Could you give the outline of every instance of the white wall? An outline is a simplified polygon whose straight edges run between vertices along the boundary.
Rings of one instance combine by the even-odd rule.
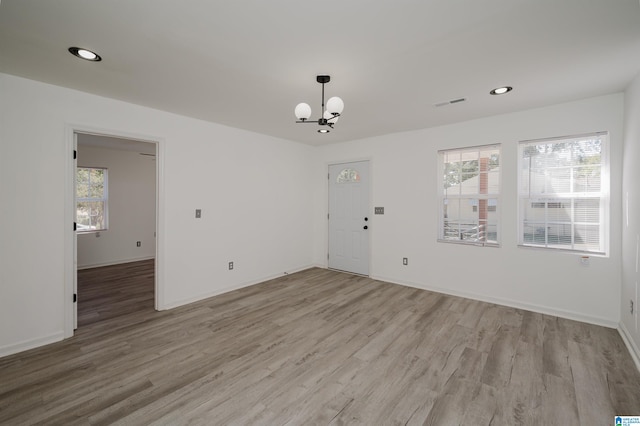
[[[95,167],[108,169],[108,229],[104,231],[77,234],[77,257],[79,269],[84,268],[155,258],[156,182],[156,162],[154,157],[141,155],[137,152],[104,148],[82,145],[83,134],[79,136],[77,167]],[[141,246],[137,248],[136,241],[141,241]]]
[[[620,319],[620,229],[621,199],[620,195],[623,116],[623,94],[614,94],[571,103],[466,122],[452,125],[361,140],[318,148],[315,158],[316,192],[322,193],[315,216],[315,264],[325,265],[327,249],[327,190],[326,171],[328,163],[370,158],[371,162],[372,186],[372,206],[385,207],[385,215],[371,215],[371,276],[379,279],[476,298],[615,327]],[[579,134],[594,131],[610,131],[611,177],[611,229],[609,258],[591,257],[589,267],[580,266],[579,255],[517,247],[517,143],[522,140]],[[501,248],[479,247],[437,242],[437,150],[496,143],[502,143]],[[408,257],[409,266],[402,266],[402,257]]]
[[[622,193],[623,201],[623,211],[621,216],[622,228],[622,286],[621,309],[621,327],[635,352],[636,364],[640,358],[640,325],[638,321],[638,297],[640,278],[639,268],[640,256],[640,134],[640,73],[628,88],[625,94],[625,128]],[[634,302],[634,315],[630,311],[630,301]]]
[[[309,266],[312,260],[311,246],[312,232],[308,225],[313,199],[309,170],[312,148],[303,145],[7,75],[0,74],[0,356],[63,338],[70,317],[66,309],[71,270],[66,263],[72,239],[69,216],[72,209],[69,188],[71,128],[91,129],[118,136],[160,141],[160,208],[158,252],[161,309],[174,306]],[[202,208],[202,219],[194,219],[195,208]],[[227,270],[227,261],[235,261],[235,271]]]
[[[0,73],[0,347],[0,356],[60,339],[64,336],[70,269],[66,263],[71,239],[69,212],[70,129],[77,128],[160,142],[159,166],[161,170],[158,251],[161,309],[175,306],[315,264],[326,266],[327,240],[327,167],[328,163],[371,158],[372,206],[385,206],[385,216],[371,216],[371,275],[375,278],[474,297],[616,327],[621,318],[621,252],[623,112],[623,94],[619,94],[435,128],[315,148],[15,77]],[[611,134],[611,232],[610,257],[591,257],[591,266],[582,268],[576,255],[517,247],[516,161],[517,141],[606,130]],[[437,149],[502,143],[502,157],[501,248],[484,248],[437,243]],[[629,100],[627,146],[638,140],[638,81]],[[628,187],[637,181],[637,173],[624,177]],[[202,208],[202,219],[194,219],[194,209]],[[235,261],[235,271],[227,271],[228,261]],[[640,204],[637,186],[632,201]],[[402,257],[409,257],[409,266],[402,266]]]

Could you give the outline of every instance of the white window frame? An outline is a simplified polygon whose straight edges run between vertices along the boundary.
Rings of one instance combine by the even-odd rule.
[[[596,132],[592,133],[542,139],[521,141],[518,145],[518,246],[523,247],[596,256],[608,257],[609,253],[610,227],[609,217],[610,213],[610,168],[609,155],[610,145],[608,132]],[[565,166],[571,167],[569,187],[571,192],[553,193],[532,193],[529,185],[530,175],[525,174],[523,153],[524,147],[539,144],[546,144],[563,143],[588,138],[599,138],[601,143],[600,156],[600,192],[574,192],[573,178],[573,171],[578,165]],[[545,243],[525,242],[525,203],[540,203],[544,209],[544,203],[557,203],[555,207],[570,199],[571,218],[563,226],[571,226],[571,248],[555,246],[549,242],[549,235],[545,231]],[[599,238],[600,246],[598,250],[587,250],[576,247],[574,226],[581,223],[575,217],[573,208],[576,199],[600,199],[599,208]],[[549,207],[545,209],[545,226],[554,225],[553,221],[548,221]],[[560,226],[558,221],[555,225]]]
[[[501,243],[501,202],[502,180],[502,149],[501,144],[485,145],[439,150],[438,153],[438,177],[437,181],[438,189],[438,242],[470,245],[488,247],[500,247]],[[444,155],[452,153],[468,153],[479,152],[493,149],[497,149],[499,153],[498,168],[498,172],[492,172],[498,174],[498,192],[482,194],[479,190],[474,193],[462,194],[462,187],[458,195],[450,193],[445,194],[444,181],[445,168],[444,159]],[[465,238],[464,233],[459,231],[460,239],[447,238],[445,230],[445,204],[450,200],[466,200],[469,205],[473,207],[475,202],[482,200],[487,200],[487,211],[496,215],[497,221],[495,230],[496,236],[495,240],[486,240],[487,231],[485,227],[482,231],[479,218],[478,220],[476,238]]]
[[[90,229],[80,229],[78,225],[77,233],[87,233],[104,231],[108,230],[109,215],[108,212],[108,169],[103,167],[93,167],[77,166],[75,178],[76,180],[76,211],[79,202],[102,202],[104,205],[103,209],[104,211],[104,226],[100,228]],[[102,170],[104,174],[103,197],[77,197],[77,172],[82,169],[93,170]]]

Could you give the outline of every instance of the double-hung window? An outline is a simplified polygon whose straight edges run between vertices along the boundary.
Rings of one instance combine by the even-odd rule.
[[[76,201],[77,205],[76,216],[77,230],[80,232],[87,232],[98,231],[107,229],[107,209],[108,193],[107,189],[108,177],[107,169],[101,168],[92,168],[78,167],[76,173]]]
[[[454,242],[478,245],[498,245],[500,241],[498,217],[499,217],[500,193],[500,145],[483,146],[439,151],[438,155],[439,161],[439,241]]]
[[[571,250],[585,253],[606,254],[608,241],[609,188],[607,133],[596,133],[571,137],[520,142],[519,149],[519,245],[556,249]]]

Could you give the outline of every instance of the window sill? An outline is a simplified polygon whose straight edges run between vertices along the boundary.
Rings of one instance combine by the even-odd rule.
[[[93,229],[91,230],[76,230],[76,233],[79,234],[93,234],[100,233],[108,230],[106,229]]]
[[[479,242],[475,242],[460,240],[456,240],[438,239],[437,242],[442,243],[447,243],[452,244],[472,246],[485,247],[500,248],[500,243]]]
[[[551,247],[547,247],[538,245],[518,244],[519,249],[520,248],[553,252],[556,252],[566,254],[572,254],[582,256],[589,256],[596,257],[607,258],[610,256],[605,252],[593,252],[577,250],[560,248]]]

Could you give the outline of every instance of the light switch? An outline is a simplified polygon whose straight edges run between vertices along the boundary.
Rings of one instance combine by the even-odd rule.
[[[201,209],[196,209],[195,212],[195,218],[201,218]]]

